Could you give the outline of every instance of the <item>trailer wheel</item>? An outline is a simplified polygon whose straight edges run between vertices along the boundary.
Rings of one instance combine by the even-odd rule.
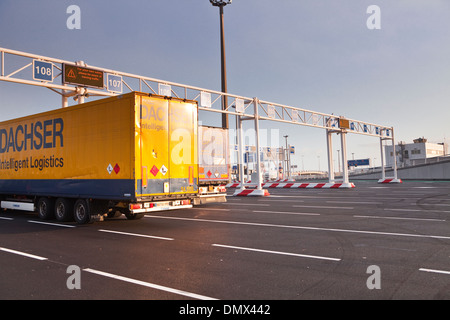
[[[90,223],[91,221],[91,215],[89,206],[85,199],[79,199],[75,202],[74,209],[74,217],[75,221],[79,224],[83,224]]]
[[[73,208],[72,203],[73,202],[68,199],[64,198],[58,198],[55,203],[55,216],[57,221],[64,222],[71,221],[73,218]]]
[[[54,218],[54,202],[51,198],[41,197],[38,201],[37,206],[38,216],[40,219],[47,220]]]

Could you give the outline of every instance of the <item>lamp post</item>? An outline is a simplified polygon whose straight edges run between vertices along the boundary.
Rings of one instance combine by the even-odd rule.
[[[225,50],[224,28],[223,7],[227,5],[227,4],[231,4],[232,0],[225,1],[223,0],[210,0],[210,3],[214,6],[219,7],[220,11],[220,26],[221,48],[221,84],[223,93],[227,93],[226,67]],[[222,115],[222,127],[228,129],[229,127],[228,118],[228,114],[224,113]],[[227,97],[225,94],[222,98],[222,110],[226,110],[228,104]]]

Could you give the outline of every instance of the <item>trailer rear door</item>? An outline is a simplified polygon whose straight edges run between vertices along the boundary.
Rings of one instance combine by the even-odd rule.
[[[189,193],[198,193],[198,163],[197,159],[198,155],[197,140],[198,127],[197,118],[197,105],[192,102],[187,102],[180,100],[170,100],[169,105],[169,158],[170,188],[170,193],[176,194]]]
[[[136,188],[138,197],[162,195],[193,193],[198,192],[197,137],[197,104],[176,99],[168,99],[158,96],[139,96],[136,101],[138,109],[136,123],[136,170],[141,169],[136,174]]]
[[[137,196],[145,196],[169,194],[169,185],[170,181],[168,172],[163,168],[168,168],[169,159],[168,150],[169,141],[168,126],[168,111],[169,105],[168,100],[158,97],[138,96],[136,100],[138,110],[136,112],[138,116],[136,130],[136,162]]]

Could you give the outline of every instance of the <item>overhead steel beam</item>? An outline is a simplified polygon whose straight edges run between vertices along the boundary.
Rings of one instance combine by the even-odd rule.
[[[393,128],[334,115],[257,99],[256,105],[261,111],[258,116],[258,120],[266,120],[299,125],[356,134],[380,137],[384,139],[393,139]],[[199,110],[221,113],[251,118],[258,114],[253,106],[255,98],[251,98],[193,86],[142,76],[110,69],[102,68],[89,65],[89,68],[101,71],[107,74],[122,76],[122,82],[129,91],[141,91],[147,87],[150,93],[158,93],[153,88],[159,84],[171,86],[170,92],[180,98],[200,101],[201,92],[211,94],[211,104],[207,107],[199,106]],[[32,79],[32,72],[26,77],[21,78],[12,76],[22,74],[31,65],[29,60],[25,65],[10,71],[9,76],[4,76],[7,65],[6,59],[10,56],[17,56],[30,59],[35,59],[52,63],[54,68],[61,70],[64,63],[76,66],[76,62],[43,56],[0,47],[1,59],[1,72],[0,81],[5,81],[49,88],[59,90],[61,95],[73,96],[74,92],[79,95],[113,96],[120,93],[109,91],[106,83],[103,89],[98,89],[75,86],[67,84],[58,84]],[[349,128],[342,128],[339,121],[343,119],[348,120]],[[226,108],[222,107],[222,96],[227,96],[228,102]],[[238,103],[243,105],[242,110],[238,110]],[[136,88],[132,82],[137,82]]]

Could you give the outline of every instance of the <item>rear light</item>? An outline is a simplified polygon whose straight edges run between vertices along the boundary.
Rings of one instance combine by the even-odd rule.
[[[141,209],[141,204],[130,204],[129,207],[130,211],[131,210]]]
[[[190,200],[184,200],[180,203],[183,205],[189,205],[190,204]]]

